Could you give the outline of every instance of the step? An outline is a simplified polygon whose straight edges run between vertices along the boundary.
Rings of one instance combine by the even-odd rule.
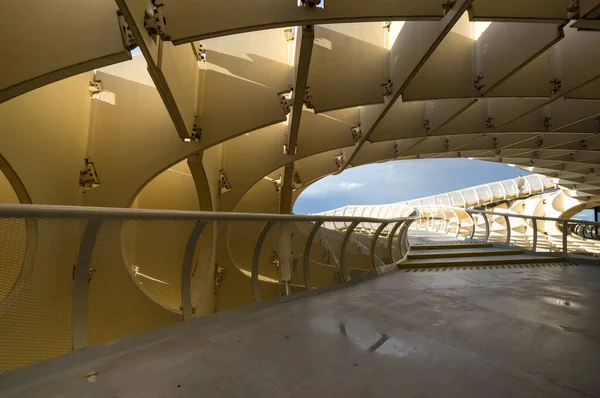
[[[435,250],[458,249],[481,248],[489,248],[493,247],[493,243],[450,243],[446,244],[429,244],[425,245],[421,244],[415,245],[411,245],[410,250]]]
[[[524,251],[520,249],[508,249],[486,248],[481,248],[477,248],[461,249],[462,248],[450,250],[451,248],[447,250],[421,250],[409,253],[408,258],[411,259],[428,259],[445,258],[468,257],[497,256],[519,255],[524,254]]]
[[[415,268],[442,267],[465,266],[503,265],[506,264],[522,264],[545,263],[551,263],[564,262],[564,258],[560,257],[528,255],[512,255],[508,256],[494,256],[472,257],[468,257],[425,259],[413,259],[397,264],[401,268]]]

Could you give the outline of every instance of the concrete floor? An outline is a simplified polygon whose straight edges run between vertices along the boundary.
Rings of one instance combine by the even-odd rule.
[[[90,348],[22,369],[0,375],[0,397],[373,397],[600,397],[600,267],[581,266],[577,267],[470,271],[456,271],[449,273],[407,273],[400,270],[347,287],[318,294],[301,294],[284,302],[276,300],[169,327],[116,342]]]
[[[429,244],[460,243],[464,242],[464,239],[455,237],[451,235],[429,231],[421,230],[409,229],[409,238],[410,244]]]

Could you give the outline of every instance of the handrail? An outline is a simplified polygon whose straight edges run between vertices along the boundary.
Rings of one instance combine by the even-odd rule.
[[[16,204],[0,204],[0,218],[53,218],[106,220],[113,219],[144,220],[177,220],[230,221],[304,221],[343,222],[378,223],[390,221],[405,221],[406,217],[394,219],[386,219],[367,217],[337,216],[251,213],[229,212],[183,211],[98,207]]]
[[[243,254],[247,254],[250,272],[241,271],[250,277],[248,286],[254,301],[261,301],[261,281],[265,275],[260,275],[261,257],[267,244],[278,247],[280,259],[278,276],[272,275],[266,283],[286,285],[285,294],[290,294],[289,286],[312,289],[315,284],[310,281],[311,247],[321,228],[327,229],[326,223],[341,225],[344,232],[332,230],[334,237],[342,242],[338,266],[344,283],[350,280],[351,258],[346,249],[356,236],[367,234],[371,239],[371,253],[364,253],[364,271],[374,268],[379,272],[376,262],[377,240],[386,232],[390,250],[396,238],[402,257],[408,250],[407,228],[417,217],[419,212],[412,212],[409,216],[390,219],[386,218],[322,215],[267,214],[110,208],[44,205],[0,204],[0,219],[18,219],[44,227],[33,233],[27,233],[25,255],[36,269],[43,269],[50,264],[52,253],[47,252],[49,248],[61,250],[54,242],[60,243],[64,232],[72,242],[78,240],[76,259],[73,269],[73,287],[71,305],[72,315],[70,329],[74,349],[87,347],[89,331],[89,301],[97,299],[97,291],[89,288],[96,272],[106,278],[124,278],[105,271],[114,265],[138,268],[143,267],[145,257],[136,257],[136,253],[147,251],[135,249],[126,251],[122,244],[124,229],[127,221],[182,221],[182,234],[176,236],[176,245],[160,253],[175,261],[174,268],[170,262],[169,278],[180,281],[171,285],[169,292],[171,302],[164,309],[178,314],[177,319],[188,320],[196,316],[196,304],[193,292],[195,262],[200,262],[199,241],[209,222],[243,222],[254,221],[260,229],[244,236],[255,240],[252,250],[245,246]],[[278,243],[267,239],[275,224],[295,222],[298,230],[307,230],[303,248],[304,286],[292,283],[294,258],[289,256],[296,247],[291,244],[292,234],[288,232],[289,242],[282,232]],[[149,247],[162,239],[169,239],[167,230],[162,231],[158,225],[156,241],[148,242]],[[29,244],[33,239],[44,243],[33,247]],[[147,226],[140,222],[136,227],[136,233]],[[61,225],[57,220],[77,221]],[[141,273],[145,278],[168,284]],[[229,265],[236,266],[232,255]],[[396,262],[392,252],[392,263],[382,265],[391,265]],[[120,283],[114,283],[114,289],[119,289]],[[143,292],[156,302],[157,298]],[[19,300],[15,295],[8,300]],[[134,305],[145,306],[141,301]],[[210,267],[217,265],[211,261]]]
[[[555,218],[551,217],[533,216],[523,215],[515,213],[504,212],[496,211],[498,212],[480,210],[472,209],[461,209],[468,212],[475,213],[487,214],[496,215],[507,215],[511,217],[526,219],[545,221],[549,221],[560,222],[568,221],[570,223],[582,224],[591,225],[596,225],[600,226],[600,222],[587,221],[585,220],[567,219]]]
[[[581,252],[600,253],[600,247],[596,250],[587,246],[582,246],[581,241],[569,240],[568,236],[572,235],[587,239],[585,232],[589,230],[597,230],[600,226],[600,222],[582,220],[537,216],[524,215],[505,211],[492,211],[458,208],[448,206],[430,205],[419,206],[419,207],[428,210],[433,219],[442,218],[448,219],[444,211],[437,217],[433,215],[432,209],[452,209],[463,212],[464,218],[471,218],[471,231],[464,237],[474,240],[478,222],[476,215],[482,215],[484,224],[484,231],[479,233],[480,239],[488,243],[492,230],[489,223],[496,222],[494,218],[487,219],[489,215],[503,218],[505,222],[505,241],[497,243],[509,244],[515,239],[514,244],[518,244],[518,235],[513,235],[513,231],[511,226],[510,217],[526,220],[532,230],[530,235],[521,232],[525,241],[530,243],[523,245],[535,253],[541,247],[547,250],[549,246],[551,251],[561,251],[565,256],[569,251],[569,243],[576,246],[576,250]],[[560,233],[549,235],[546,230],[542,235],[538,232],[540,222],[556,223],[555,229]],[[545,241],[540,244],[539,240],[545,236]],[[430,218],[424,214],[421,218]],[[449,232],[447,227],[445,233]],[[528,241],[528,237],[533,238]],[[435,225],[435,219],[432,224]]]

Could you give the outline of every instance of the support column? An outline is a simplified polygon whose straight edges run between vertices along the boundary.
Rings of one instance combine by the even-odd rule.
[[[293,227],[291,222],[280,222],[279,251],[280,279],[285,285],[286,291],[286,295],[289,295],[289,283],[292,279],[293,269],[292,232]],[[292,214],[292,208],[293,179],[294,167],[294,161],[285,166],[282,178],[282,186],[280,192],[280,199],[279,208],[280,214]]]

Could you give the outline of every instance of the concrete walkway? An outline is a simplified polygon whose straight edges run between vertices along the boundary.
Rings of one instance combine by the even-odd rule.
[[[0,375],[0,397],[329,397],[499,397],[600,397],[600,267],[574,267],[472,271],[455,271],[451,273],[408,273],[400,270],[350,286],[316,295],[312,294],[284,302],[276,300],[181,324],[73,353],[22,369]]]
[[[464,239],[460,239],[453,236],[442,233],[421,230],[409,229],[408,233],[410,244],[426,244],[455,243],[464,242]]]

